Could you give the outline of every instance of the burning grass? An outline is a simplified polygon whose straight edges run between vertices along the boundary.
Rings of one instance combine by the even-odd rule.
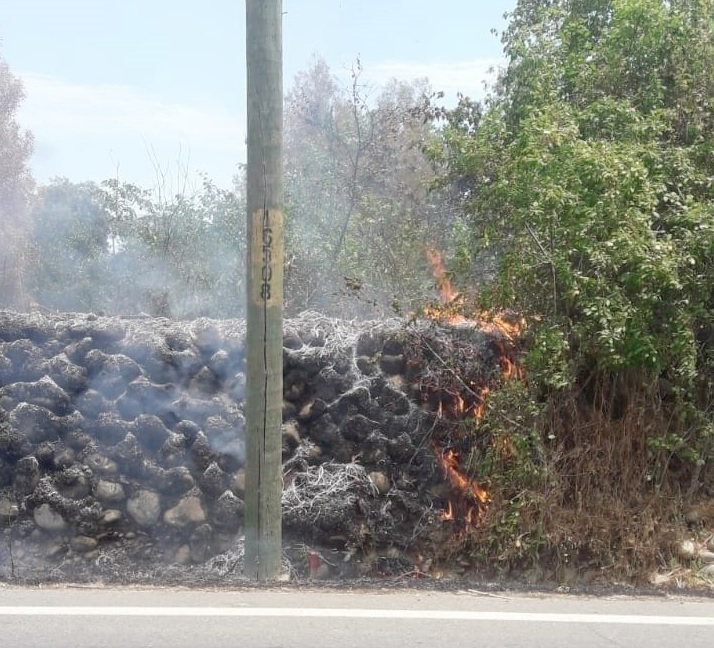
[[[453,289],[439,254],[427,251],[440,293],[440,303],[426,307],[423,314],[434,322],[434,330],[423,336],[411,362],[420,367],[421,395],[445,422],[432,441],[431,449],[450,488],[450,495],[439,515],[441,522],[453,525],[454,533],[443,549],[445,561],[468,555],[487,567],[485,571],[505,574],[531,574],[538,580],[583,581],[644,580],[676,563],[675,541],[688,532],[683,522],[683,502],[707,482],[696,461],[681,460],[686,444],[673,442],[672,407],[661,399],[658,383],[641,376],[620,377],[594,376],[569,388],[538,397],[526,380],[520,358],[523,321],[514,315],[481,313],[466,317],[464,297]],[[457,332],[466,328],[490,335],[489,345],[472,345]],[[453,327],[455,333],[446,340],[437,333],[440,326]],[[486,348],[491,355],[491,362],[475,356]],[[479,371],[480,367],[501,368],[488,376]]]

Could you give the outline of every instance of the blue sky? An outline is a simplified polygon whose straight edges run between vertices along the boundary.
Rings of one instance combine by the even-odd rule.
[[[245,0],[225,0],[1,0],[0,31],[2,54],[13,72],[24,80],[27,97],[19,114],[21,125],[33,131],[36,139],[32,168],[39,183],[58,175],[77,181],[117,177],[149,187],[161,182],[169,190],[178,190],[186,173],[192,182],[201,171],[224,187],[228,185],[238,163],[245,159]],[[504,28],[503,13],[515,8],[515,0],[328,0],[284,0],[284,86],[288,90],[296,73],[306,68],[314,54],[322,56],[338,76],[347,78],[349,66],[359,55],[367,82],[377,86],[393,77],[405,80],[428,77],[435,90],[444,90],[450,99],[459,91],[478,97],[488,68],[501,59],[501,43],[489,30]]]

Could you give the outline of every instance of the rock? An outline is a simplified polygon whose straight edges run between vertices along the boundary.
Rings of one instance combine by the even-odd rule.
[[[55,461],[55,450],[52,443],[44,442],[36,446],[34,454],[40,465],[41,469],[52,469]]]
[[[651,584],[656,586],[665,585],[672,581],[672,576],[669,574],[662,574],[655,572],[650,575],[648,579]]]
[[[71,539],[70,546],[73,550],[79,553],[86,553],[92,551],[97,548],[98,542],[96,539],[88,536],[80,535]]]
[[[214,375],[219,381],[223,381],[228,378],[231,371],[230,355],[224,350],[217,350],[210,358],[206,366],[212,371]]]
[[[701,511],[698,506],[690,506],[685,509],[684,514],[684,518],[686,523],[690,526],[695,526],[699,524],[702,520],[702,516]]]
[[[24,495],[30,494],[37,487],[40,477],[40,469],[38,460],[34,456],[30,455],[22,458],[17,461],[15,468],[14,488],[18,492]]]
[[[341,434],[344,439],[358,443],[363,442],[372,432],[378,426],[373,422],[360,413],[355,415],[345,417],[339,428]]]
[[[220,330],[212,323],[202,318],[195,321],[192,326],[193,342],[200,352],[207,356],[213,354],[221,348],[223,337]]]
[[[712,536],[709,540],[707,544],[707,549],[710,551],[714,552],[714,536]]]
[[[166,492],[175,495],[181,495],[192,489],[195,485],[195,481],[189,469],[185,466],[179,466],[171,468],[165,472],[165,482]]]
[[[174,558],[175,562],[181,565],[188,565],[191,561],[191,548],[187,545],[181,545],[176,551]]]
[[[32,451],[32,447],[25,435],[15,430],[11,426],[0,421],[0,456],[4,455],[5,458],[9,461],[13,460],[28,454]]]
[[[234,458],[236,463],[235,469],[242,466],[245,458],[244,425],[242,419],[235,422],[228,420],[222,416],[211,416],[206,419],[204,426],[204,430],[210,449],[214,453]]]
[[[678,546],[677,550],[678,556],[682,559],[686,560],[690,560],[694,558],[697,554],[697,548],[694,542],[690,540],[683,540]]]
[[[64,352],[50,359],[47,364],[47,368],[49,375],[57,384],[60,387],[72,394],[77,394],[83,391],[87,385],[87,373],[86,369],[70,361],[69,357]]]
[[[136,436],[129,432],[124,439],[112,449],[112,457],[120,464],[123,469],[131,475],[140,474],[143,466],[144,455],[139,445]]]
[[[156,524],[159,519],[161,512],[161,502],[158,494],[150,490],[143,489],[138,491],[127,502],[127,512],[138,525],[144,527],[150,527]]]
[[[199,524],[205,521],[206,515],[199,495],[188,495],[180,500],[176,506],[166,511],[163,516],[164,522],[174,527],[184,527],[193,524]]]
[[[112,525],[117,523],[121,521],[123,517],[122,511],[115,509],[108,509],[105,510],[101,519],[101,523],[105,525]]]
[[[384,340],[383,334],[373,331],[361,335],[356,346],[356,354],[359,356],[373,356],[382,351]]]
[[[379,360],[380,369],[389,376],[399,375],[403,373],[405,369],[405,360],[403,355],[382,355]]]
[[[703,563],[708,564],[714,563],[714,552],[706,550],[704,551],[700,551],[697,555],[698,560]]]
[[[102,413],[106,413],[111,408],[111,403],[102,394],[92,389],[88,389],[75,397],[74,402],[75,406],[86,418],[95,419],[99,417]]]
[[[307,423],[323,416],[327,409],[327,404],[321,399],[314,399],[307,402],[298,412],[298,418],[300,422]]]
[[[53,543],[48,546],[44,554],[49,558],[55,558],[63,554],[67,554],[67,546],[63,543]]]
[[[0,388],[0,397],[7,396],[17,403],[26,402],[47,409],[56,416],[63,416],[71,412],[72,407],[69,396],[48,376],[42,376],[39,380],[32,382],[17,382]]]
[[[228,386],[228,392],[232,400],[236,402],[240,402],[244,400],[245,396],[246,384],[245,374],[240,373],[240,374],[235,375]]]
[[[192,560],[197,563],[205,562],[210,557],[211,549],[211,542],[213,531],[209,524],[202,524],[194,530],[190,537],[189,543]]]
[[[212,521],[214,525],[218,530],[232,533],[237,531],[243,518],[244,504],[232,491],[226,490],[218,499],[215,504],[212,515]]]
[[[65,530],[68,526],[62,515],[51,508],[49,504],[45,503],[34,509],[33,516],[37,526],[47,531],[56,532]]]
[[[77,451],[82,451],[93,443],[95,443],[91,436],[80,429],[75,429],[67,433],[64,439],[68,446]]]
[[[202,472],[208,468],[214,460],[214,456],[208,444],[208,440],[203,432],[199,430],[190,449],[190,456],[195,464],[196,468]]]
[[[94,473],[107,476],[110,475],[115,475],[119,473],[119,467],[116,462],[102,454],[98,453],[93,453],[86,457],[84,462]]]
[[[220,384],[215,374],[209,368],[204,366],[199,370],[191,380],[188,386],[189,392],[200,397],[203,396],[212,396],[218,391]]]
[[[407,392],[407,384],[406,380],[403,375],[397,374],[398,375],[389,376],[387,379],[387,384],[391,386],[392,388],[401,392]]]
[[[366,376],[371,376],[376,374],[378,370],[378,366],[376,361],[370,357],[361,356],[356,359],[356,364],[360,372]]]
[[[90,482],[89,477],[91,473],[87,467],[83,468],[77,465],[73,465],[56,475],[53,481],[55,486],[60,494],[67,498],[76,499],[81,499],[87,496],[90,491]]]
[[[293,454],[300,443],[300,434],[296,421],[289,421],[282,425],[282,444],[283,462]]]
[[[411,408],[411,404],[408,398],[402,393],[387,383],[383,388],[378,400],[378,402],[383,411],[398,416],[408,414]]]
[[[142,446],[148,450],[154,452],[160,449],[167,440],[169,436],[169,431],[159,417],[155,415],[141,414],[134,420],[137,439]]]
[[[185,439],[186,444],[192,444],[196,439],[196,438],[201,431],[199,426],[194,421],[186,420],[181,420],[174,428],[174,432]]]
[[[115,503],[123,501],[125,498],[125,494],[123,486],[121,484],[100,479],[97,484],[94,494],[96,498],[105,503]]]
[[[73,464],[75,460],[76,454],[74,450],[70,448],[64,448],[55,454],[54,463],[54,468],[57,470],[61,470],[65,469],[69,467]]]
[[[126,421],[117,414],[113,412],[107,411],[99,414],[95,423],[92,427],[92,432],[97,438],[101,442],[108,445],[114,445],[120,442],[126,437],[127,433],[135,431],[134,424]]]
[[[228,485],[229,476],[220,468],[216,462],[212,462],[206,469],[200,479],[200,485],[202,489],[207,495],[216,496],[225,491]]]
[[[92,349],[93,340],[88,336],[67,345],[64,350],[65,354],[71,362],[79,364],[84,364],[87,353]]]
[[[8,462],[3,459],[2,455],[0,455],[0,489],[1,489],[11,484],[14,478],[14,462]]]
[[[56,416],[47,408],[27,402],[20,402],[12,411],[9,418],[10,423],[15,430],[24,435],[33,443],[39,443],[45,441],[56,441],[62,434],[61,418]]]
[[[177,466],[185,461],[186,441],[185,437],[181,434],[174,432],[169,432],[168,436],[166,440],[159,450],[159,455],[165,466]]]
[[[378,490],[380,494],[385,495],[391,488],[391,483],[389,477],[383,473],[378,471],[374,471],[369,473],[369,477],[372,482]]]
[[[705,576],[709,578],[714,578],[714,564],[710,563],[710,564],[705,565],[698,573],[703,576]]]

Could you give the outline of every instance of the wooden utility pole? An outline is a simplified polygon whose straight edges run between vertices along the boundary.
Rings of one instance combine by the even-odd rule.
[[[272,580],[279,576],[281,569],[282,537],[281,503],[282,489],[282,442],[281,435],[283,392],[282,357],[283,259],[283,212],[282,141],[283,102],[282,81],[282,0],[246,0],[247,108],[247,318],[246,465],[245,514],[245,575],[261,581]]]

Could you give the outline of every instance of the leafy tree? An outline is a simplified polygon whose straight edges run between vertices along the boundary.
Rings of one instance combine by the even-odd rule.
[[[478,244],[497,240],[502,250],[500,274],[491,295],[494,300],[546,317],[546,324],[566,333],[568,346],[580,361],[605,370],[642,369],[673,372],[684,388],[696,377],[698,332],[712,326],[711,260],[714,231],[711,170],[714,152],[714,79],[710,68],[714,57],[714,25],[709,1],[665,2],[658,0],[595,0],[588,2],[519,2],[504,40],[509,62],[475,137],[452,128],[447,134],[451,148],[462,147],[451,171],[470,178],[475,188],[471,209]]]
[[[28,260],[28,252],[26,244],[26,230],[27,205],[32,188],[32,179],[27,165],[32,151],[33,139],[30,133],[21,129],[15,117],[18,108],[25,96],[21,81],[11,73],[6,62],[0,56],[0,305],[18,307],[27,305],[26,289],[23,285],[23,272]]]
[[[110,283],[107,274],[108,243],[111,232],[109,214],[105,207],[102,190],[94,183],[74,184],[65,179],[56,179],[50,185],[39,188],[32,210],[32,222],[34,226],[32,237],[36,262],[29,273],[29,281],[35,300],[45,307],[60,310],[77,310],[84,311],[101,310],[107,307],[107,291]]]
[[[317,59],[307,71],[298,75],[286,98],[285,122],[286,226],[288,262],[285,293],[290,311],[315,308],[344,315],[391,311],[392,306],[410,309],[423,300],[426,286],[431,284],[424,258],[425,246],[442,246],[450,231],[455,213],[445,196],[431,190],[437,175],[425,151],[437,137],[431,125],[425,118],[426,99],[431,92],[426,82],[408,84],[392,81],[374,97],[362,81],[359,61],[353,67],[350,87],[341,87],[323,60]]]
[[[580,542],[599,554],[622,545],[626,527],[644,544],[653,544],[642,525],[633,525],[633,509],[652,488],[692,496],[712,486],[711,451],[714,434],[714,111],[714,14],[711,0],[519,0],[503,38],[507,62],[474,133],[452,122],[444,128],[445,154],[452,180],[464,185],[470,226],[462,251],[471,258],[484,249],[497,251],[499,273],[481,298],[492,307],[516,309],[532,319],[527,369],[532,402],[510,402],[511,411],[497,413],[494,400],[490,425],[514,438],[514,461],[529,462],[540,456],[541,470],[530,473],[547,482],[551,511],[578,508]],[[540,513],[529,522],[548,531],[550,543],[559,535],[556,521]],[[601,514],[618,520],[610,535],[590,517]],[[522,418],[536,404],[541,417]]]

